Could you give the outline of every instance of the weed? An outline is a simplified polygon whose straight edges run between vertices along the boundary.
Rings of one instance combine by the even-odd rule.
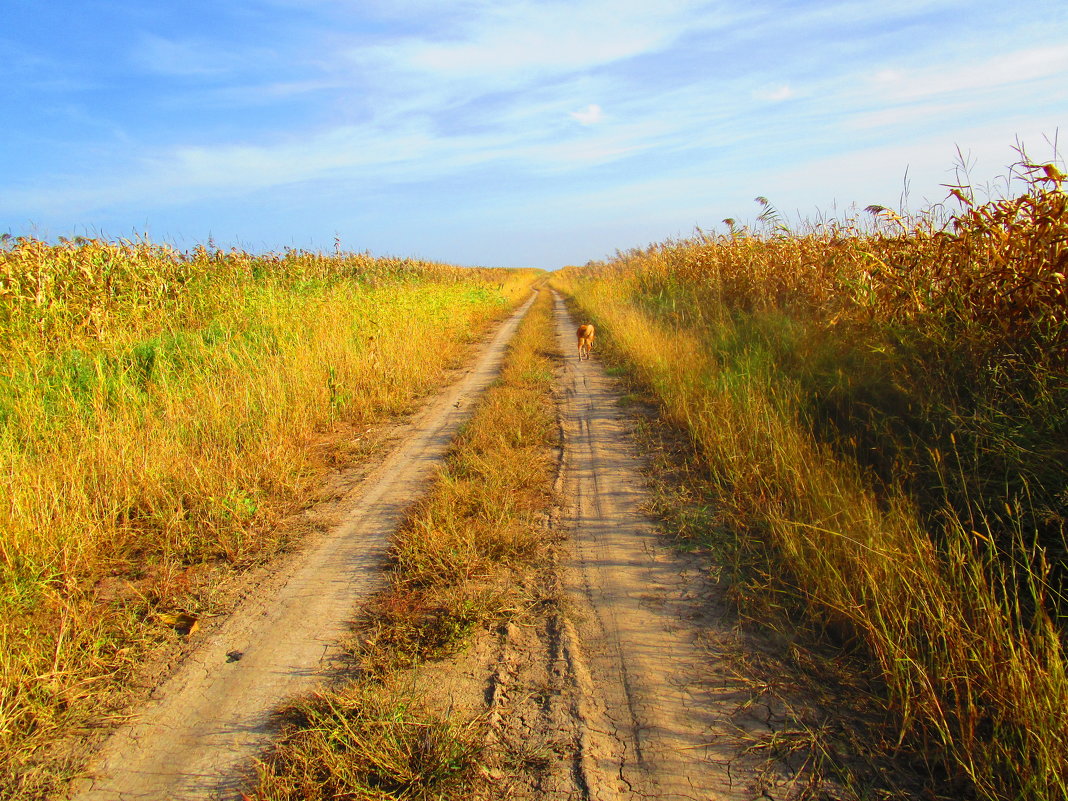
[[[476,721],[458,722],[442,714],[419,708],[406,692],[354,685],[348,692],[316,695],[281,712],[289,722],[289,731],[272,756],[272,771],[264,773],[253,799],[293,798],[309,801],[343,798],[376,799],[402,798],[417,801],[461,796],[477,781],[477,762],[482,746]]]
[[[392,542],[389,586],[363,609],[351,642],[355,676],[351,686],[298,705],[276,751],[261,765],[259,785],[253,797],[261,801],[315,798],[461,798],[484,780],[475,779],[488,724],[483,719],[458,723],[447,711],[424,709],[416,719],[408,711],[414,706],[402,672],[462,649],[478,629],[513,618],[528,605],[520,578],[545,550],[544,516],[551,503],[554,466],[550,449],[559,442],[551,390],[553,360],[556,356],[549,293],[543,290],[511,344],[500,381],[485,393],[472,418],[454,442],[431,492],[414,507]],[[528,766],[545,757],[530,752],[520,758]]]
[[[113,712],[143,653],[177,637],[159,615],[198,606],[227,572],[269,557],[286,544],[276,524],[307,499],[322,468],[311,447],[326,427],[342,424],[358,429],[412,407],[466,351],[465,343],[530,289],[532,271],[476,270],[357,254],[326,255],[296,251],[262,256],[200,248],[186,254],[158,245],[87,241],[57,245],[15,237],[0,247],[0,470],[6,478],[0,501],[0,796],[37,797],[62,780],[52,744],[94,716]],[[382,331],[404,331],[379,348]]]
[[[1057,168],[1023,162],[1022,194],[978,205],[960,186],[954,192],[962,211],[948,218],[937,210],[909,219],[880,210],[875,228],[853,219],[789,233],[771,216],[763,220],[776,228],[762,235],[732,225],[730,234],[657,245],[554,277],[574,297],[633,379],[656,397],[665,420],[685,431],[713,488],[695,502],[714,511],[697,516],[678,514],[680,524],[722,548],[747,615],[773,626],[792,627],[797,620],[863,655],[897,729],[893,739],[927,755],[933,771],[982,798],[1063,798],[1068,796],[1068,679],[1064,658],[1064,602],[1068,380],[1068,325],[1063,316],[1068,207]]]

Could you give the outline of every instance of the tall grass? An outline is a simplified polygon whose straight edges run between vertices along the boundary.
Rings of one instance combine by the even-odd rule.
[[[47,748],[96,705],[129,676],[149,643],[176,636],[168,624],[208,609],[219,571],[259,561],[286,545],[277,522],[306,499],[320,468],[310,446],[332,426],[365,426],[402,410],[435,385],[486,325],[526,293],[534,275],[356,255],[327,256],[297,251],[265,256],[199,249],[187,254],[156,245],[86,241],[56,245],[21,238],[4,243],[0,256],[0,544],[0,795],[40,795],[56,777],[55,752]]]
[[[1068,681],[1064,658],[1064,540],[1068,506],[1068,333],[1064,277],[1068,248],[1068,211],[1055,166],[1022,164],[1027,180],[1019,196],[979,203],[959,187],[960,213],[942,218],[932,212],[909,220],[875,206],[875,225],[846,220],[795,234],[774,221],[766,229],[664,243],[558,277],[599,326],[613,350],[657,396],[668,419],[687,430],[716,487],[716,526],[739,567],[739,586],[752,613],[782,625],[798,616],[866,655],[881,683],[902,744],[917,748],[958,790],[985,798],[1068,798]]]
[[[392,542],[389,586],[364,609],[354,637],[355,678],[351,684],[295,703],[290,710],[290,721],[275,750],[262,765],[254,797],[258,801],[288,801],[344,798],[433,799],[465,798],[487,787],[479,763],[488,759],[486,717],[470,720],[452,710],[452,699],[437,699],[437,703],[411,697],[412,669],[464,647],[478,628],[523,616],[533,605],[529,574],[547,552],[545,520],[551,503],[555,466],[551,449],[559,440],[551,388],[556,351],[550,294],[543,290],[521,325],[507,355],[500,381],[489,389],[454,444],[430,493],[418,503]]]

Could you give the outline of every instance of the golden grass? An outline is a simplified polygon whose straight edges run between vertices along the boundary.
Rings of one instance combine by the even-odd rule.
[[[393,542],[390,585],[364,609],[353,641],[357,678],[350,686],[294,704],[290,722],[274,754],[262,765],[255,801],[348,798],[463,798],[478,786],[486,732],[484,720],[461,720],[410,697],[403,670],[455,652],[466,644],[476,629],[518,615],[528,602],[519,579],[545,550],[546,516],[551,503],[555,464],[551,449],[559,440],[551,388],[555,347],[550,293],[543,290],[515,336],[499,382],[486,394],[454,445],[430,494],[419,502]]]
[[[965,196],[965,209],[943,227],[929,217],[866,232],[841,224],[799,235],[777,228],[761,236],[746,232],[660,245],[554,278],[598,325],[599,337],[657,399],[667,420],[686,430],[716,489],[712,527],[736,568],[744,610],[772,625],[787,626],[800,615],[836,640],[859,649],[886,688],[885,703],[897,725],[899,745],[914,748],[955,786],[983,798],[1068,798],[1068,693],[1059,577],[1048,562],[1064,559],[1066,379],[1063,272],[1068,213],[1053,167],[1017,198],[978,205]]]
[[[478,721],[450,719],[397,689],[357,684],[345,692],[323,693],[301,701],[286,710],[288,730],[283,743],[261,774],[260,786],[250,799],[299,799],[303,801],[332,801],[340,798],[367,801],[405,800],[417,801],[467,797],[479,781],[478,761],[483,745]]]
[[[88,719],[114,714],[113,695],[136,670],[146,649],[189,628],[182,622],[212,608],[215,586],[228,570],[267,558],[286,544],[277,523],[307,498],[322,468],[310,448],[331,425],[362,427],[404,410],[438,383],[492,318],[502,315],[528,291],[534,273],[476,270],[358,255],[325,256],[299,252],[264,257],[199,249],[190,255],[151,245],[81,242],[55,246],[19,239],[0,249],[0,473],[6,478],[0,501],[0,795],[37,798],[62,779],[65,756],[51,745]]]

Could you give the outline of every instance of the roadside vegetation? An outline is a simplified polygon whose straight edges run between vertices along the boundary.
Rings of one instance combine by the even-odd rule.
[[[512,342],[499,382],[488,390],[450,451],[429,495],[417,504],[392,542],[388,586],[364,608],[352,640],[352,676],[345,686],[298,701],[283,713],[289,719],[274,752],[261,766],[258,788],[248,797],[260,801],[311,801],[341,798],[418,799],[465,798],[482,783],[488,720],[463,718],[412,695],[411,670],[464,649],[477,631],[521,616],[534,602],[524,577],[547,552],[547,514],[551,504],[559,436],[551,390],[555,354],[550,294],[543,289]]]
[[[873,748],[909,753],[930,772],[933,787],[953,798],[1068,799],[1068,679],[1065,662],[1068,558],[1068,202],[1057,166],[1024,163],[1014,169],[1013,194],[981,202],[967,186],[951,187],[956,214],[939,207],[910,218],[873,205],[856,219],[826,220],[799,231],[787,227],[767,200],[755,229],[726,221],[729,233],[661,243],[553,276],[595,325],[613,360],[660,405],[664,419],[687,435],[702,476],[675,515],[676,529],[714,549],[730,569],[743,614],[785,633],[795,645],[818,641],[848,652],[885,709],[886,729],[870,733]]]
[[[404,411],[441,381],[492,319],[502,316],[529,292],[534,272],[460,268],[418,261],[296,251],[262,256],[200,247],[190,253],[152,244],[87,240],[55,244],[5,236],[0,248],[0,588],[0,797],[40,797],[54,789],[77,758],[55,745],[80,726],[98,724],[121,708],[121,691],[153,646],[189,634],[201,613],[211,612],[216,589],[230,572],[264,560],[288,545],[279,521],[308,501],[332,449],[344,448],[344,435]]]

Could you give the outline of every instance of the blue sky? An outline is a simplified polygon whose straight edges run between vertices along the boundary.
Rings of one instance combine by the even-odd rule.
[[[474,264],[555,268],[702,229],[722,229],[722,218],[752,219],[760,211],[752,198],[764,194],[791,220],[874,203],[898,206],[907,168],[912,206],[944,200],[959,148],[974,162],[973,179],[981,184],[1005,175],[1018,137],[1037,160],[1049,160],[1059,127],[1068,140],[1068,4],[1061,0],[908,0],[823,2],[644,0],[497,1],[351,0],[4,0],[0,69],[5,94],[0,127],[0,230],[16,234],[137,236],[189,247],[208,238],[258,251],[295,247],[330,250],[337,235],[346,249]]]

